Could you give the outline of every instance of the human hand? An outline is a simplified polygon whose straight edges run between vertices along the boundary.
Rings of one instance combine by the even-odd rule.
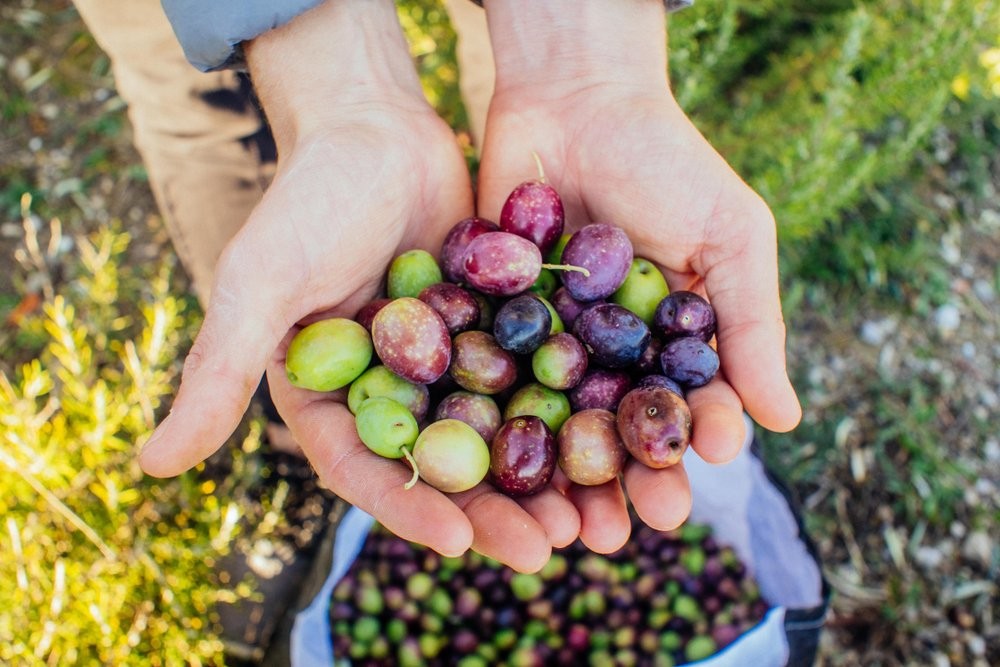
[[[496,88],[488,116],[478,192],[480,215],[496,219],[506,197],[516,184],[533,176],[532,151],[541,157],[549,181],[563,198],[569,230],[593,222],[609,222],[627,230],[637,254],[659,263],[672,290],[691,289],[707,294],[717,313],[721,373],[709,385],[688,393],[694,426],[692,447],[706,461],[720,463],[735,457],[744,439],[743,409],[764,427],[778,431],[791,430],[802,416],[785,370],[785,332],[778,295],[775,223],[766,204],[737,176],[690,123],[669,92],[666,77],[665,25],[662,0],[597,0],[593,2],[510,0],[486,4],[497,69]],[[656,471],[631,461],[623,479],[637,513],[647,524],[663,530],[681,524],[690,511],[690,488],[682,465]],[[629,536],[629,524],[622,487],[616,480],[600,487],[570,487],[567,493],[582,515],[581,539],[596,552],[616,550]]]
[[[284,355],[291,337],[304,323],[330,316],[349,317],[378,294],[388,262],[402,251],[417,247],[435,251],[452,225],[474,211],[467,169],[452,132],[425,102],[391,2],[339,0],[326,4],[255,40],[246,49],[251,72],[278,142],[279,171],[261,203],[221,257],[204,323],[185,362],[181,385],[171,411],[140,454],[143,470],[155,476],[177,475],[212,454],[234,431],[265,368],[275,405],[321,479],[336,494],[370,513],[395,533],[449,555],[459,555],[471,547],[521,570],[537,569],[547,560],[552,544],[566,544],[577,536],[579,519],[573,506],[554,490],[519,505],[484,484],[463,494],[445,495],[422,483],[407,491],[403,485],[411,476],[405,465],[374,455],[359,440],[342,391],[322,394],[291,387],[284,370]]]

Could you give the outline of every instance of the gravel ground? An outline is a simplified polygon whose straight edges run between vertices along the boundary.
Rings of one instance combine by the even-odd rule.
[[[1000,162],[994,157],[974,179],[959,147],[972,130],[941,128],[920,159],[921,174],[902,189],[915,192],[932,224],[916,225],[924,249],[912,273],[922,282],[871,276],[872,291],[849,281],[836,285],[786,276],[786,293],[791,294],[789,351],[790,367],[806,406],[804,423],[794,434],[764,438],[770,460],[801,497],[808,526],[819,545],[834,596],[820,662],[829,665],[1000,665],[1000,592],[998,588],[1000,517],[1000,304]],[[21,272],[9,270],[25,242],[17,205],[22,191],[36,192],[35,210],[41,219],[59,216],[68,234],[82,234],[102,224],[120,224],[132,232],[137,260],[170,251],[129,138],[128,125],[104,60],[64,1],[6,2],[0,9],[0,264],[0,316],[9,317],[29,292],[40,288]],[[9,324],[0,335],[5,368],[26,350],[8,346],[15,337]],[[887,281],[897,297],[884,298]],[[72,242],[58,252],[72,257]]]

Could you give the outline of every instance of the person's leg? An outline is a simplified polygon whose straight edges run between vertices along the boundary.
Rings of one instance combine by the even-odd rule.
[[[187,62],[158,0],[75,0],[76,7],[97,41],[111,59],[118,92],[127,103],[135,142],[147,169],[150,185],[176,250],[203,305],[207,303],[215,264],[224,246],[238,230],[260,198],[270,175],[274,156],[265,125],[253,101],[248,80],[234,72],[201,73]]]
[[[481,148],[484,135],[487,112],[494,89],[495,69],[489,34],[484,10],[468,0],[445,0],[445,5],[458,38],[456,49],[459,71],[459,86],[470,124],[470,129],[475,147]]]

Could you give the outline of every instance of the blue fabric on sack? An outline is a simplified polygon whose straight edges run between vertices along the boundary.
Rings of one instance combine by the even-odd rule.
[[[245,69],[245,63],[241,43],[287,23],[297,16],[321,4],[322,0],[239,0],[160,0],[163,8],[181,45],[188,60],[201,71],[211,71],[230,68],[235,69]]]

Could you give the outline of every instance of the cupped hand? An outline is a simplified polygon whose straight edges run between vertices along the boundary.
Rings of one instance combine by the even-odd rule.
[[[360,442],[343,392],[316,393],[291,386],[283,366],[289,340],[303,324],[328,316],[351,317],[380,291],[387,266],[396,255],[414,247],[436,252],[451,225],[473,213],[472,191],[465,163],[451,130],[429,108],[412,73],[397,73],[390,67],[371,74],[374,57],[367,57],[351,70],[351,53],[341,53],[346,73],[333,78],[337,84],[363,72],[363,85],[351,85],[328,106],[306,107],[299,102],[314,95],[323,82],[306,76],[301,87],[289,85],[287,58],[305,52],[312,67],[327,44],[338,44],[336,29],[347,39],[373,25],[383,53],[392,50],[384,30],[392,30],[399,48],[398,26],[386,27],[382,19],[395,21],[393,6],[348,0],[323,6],[304,23],[297,20],[251,51],[251,67],[274,128],[280,155],[276,178],[241,231],[226,248],[220,260],[203,325],[185,361],[181,384],[170,412],[143,449],[139,461],[146,472],[156,476],[177,475],[211,455],[235,430],[265,369],[276,407],[324,484],[342,498],[368,512],[395,533],[449,555],[459,555],[471,547],[523,571],[541,568],[554,545],[575,539],[580,520],[573,506],[554,490],[520,505],[483,484],[462,494],[446,495],[421,482],[405,490],[412,471],[401,461],[380,458]],[[402,85],[383,95],[382,80],[401,79]],[[284,38],[297,38],[294,50],[286,50]],[[412,71],[403,43],[402,56]]]
[[[540,156],[548,179],[564,200],[568,232],[592,222],[608,222],[623,228],[632,239],[636,255],[650,259],[662,268],[672,290],[691,289],[707,295],[717,312],[721,371],[715,381],[688,394],[694,425],[692,447],[707,462],[725,463],[737,454],[744,439],[743,409],[766,428],[778,431],[793,429],[800,417],[799,404],[785,372],[785,331],[779,303],[775,223],[765,203],[740,179],[686,118],[664,85],[639,87],[609,81],[580,87],[569,81],[564,93],[547,81],[537,86],[521,83],[495,95],[488,117],[478,196],[479,214],[496,219],[507,195],[519,182],[536,177],[532,151]],[[683,465],[655,471],[632,461],[623,476],[628,495],[640,517],[654,528],[666,529],[681,524],[690,511],[691,495]],[[582,517],[581,539],[598,552],[619,548],[630,532],[622,486],[616,481],[594,488],[571,486],[567,492]]]

